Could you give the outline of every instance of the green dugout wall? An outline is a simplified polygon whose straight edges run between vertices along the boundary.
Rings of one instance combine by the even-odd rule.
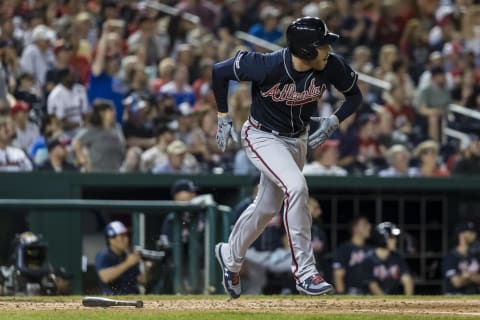
[[[453,240],[449,233],[459,219],[480,219],[480,178],[460,177],[430,179],[424,178],[332,177],[313,177],[307,179],[311,195],[319,200],[323,209],[322,226],[326,232],[330,252],[334,253],[337,244],[348,238],[348,221],[357,214],[366,214],[373,223],[390,220],[398,224],[404,230],[405,244],[410,237],[414,242],[401,247],[412,270],[417,287],[427,294],[441,291],[441,258],[447,251]],[[0,174],[0,199],[93,199],[126,200],[169,200],[171,184],[181,176],[138,174],[78,174],[68,173],[56,174],[35,172],[31,173]],[[50,260],[55,266],[62,265],[75,274],[72,286],[74,293],[81,293],[82,212],[68,209],[49,212],[30,209],[0,208],[0,238],[4,245],[11,240],[4,237],[13,233],[10,224],[13,216],[26,214],[32,231],[43,234],[49,245]],[[232,206],[250,192],[250,178],[227,175],[198,175],[189,177],[200,187],[200,193],[212,193],[217,203]],[[4,262],[6,257],[0,257]]]

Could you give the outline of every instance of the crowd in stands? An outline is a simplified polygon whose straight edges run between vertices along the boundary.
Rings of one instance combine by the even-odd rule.
[[[310,153],[304,174],[316,175],[442,176],[480,173],[480,127],[478,119],[450,113],[447,108],[453,103],[480,112],[480,2],[475,0],[431,0],[419,1],[343,0],[279,1],[257,0],[212,0],[154,1],[98,0],[32,1],[13,0],[0,2],[0,171],[25,171],[38,170],[95,172],[99,171],[165,173],[223,173],[248,174],[256,172],[239,145],[233,144],[222,154],[215,141],[217,110],[210,83],[212,64],[234,55],[240,49],[262,51],[266,49],[238,40],[235,31],[243,31],[265,40],[285,46],[284,29],[293,19],[305,15],[322,17],[332,31],[342,36],[332,49],[346,57],[356,71],[388,82],[390,89],[383,89],[359,80],[364,100],[358,112],[343,122],[331,140]],[[232,82],[230,90],[230,110],[237,132],[247,117],[250,104],[249,84]],[[318,115],[331,115],[341,102],[341,95],[329,89],[318,104]],[[466,133],[461,140],[444,137],[444,126]],[[157,2],[175,7],[180,14],[168,15],[159,9]]]

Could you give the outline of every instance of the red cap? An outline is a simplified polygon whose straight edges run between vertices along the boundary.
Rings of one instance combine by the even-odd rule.
[[[14,114],[19,112],[22,111],[28,112],[30,107],[29,106],[27,103],[21,100],[16,100],[14,104],[12,105],[11,109],[11,113]]]
[[[315,154],[320,154],[326,151],[327,149],[332,148],[337,148],[340,142],[339,141],[339,140],[330,139],[326,141],[323,144],[314,150]]]

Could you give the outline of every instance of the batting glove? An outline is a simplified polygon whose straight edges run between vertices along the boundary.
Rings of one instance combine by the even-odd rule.
[[[233,126],[232,120],[228,114],[224,115],[219,114],[217,120],[218,118],[218,124],[216,138],[217,143],[219,147],[222,151],[225,151],[229,139],[232,138],[234,142],[238,142],[238,138]]]
[[[311,148],[315,148],[319,146],[325,142],[333,133],[337,129],[339,125],[339,119],[334,115],[327,117],[311,117],[311,120],[319,123],[319,127],[313,134],[309,136],[309,140],[308,144]]]

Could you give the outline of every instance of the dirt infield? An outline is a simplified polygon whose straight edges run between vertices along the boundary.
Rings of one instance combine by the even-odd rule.
[[[157,299],[147,298],[144,302],[144,308],[136,311],[145,312],[151,312],[155,310],[160,310],[164,312],[202,312],[217,311],[240,312],[273,313],[307,313],[338,314],[406,315],[429,316],[441,317],[469,316],[480,318],[480,300],[473,298],[417,298],[403,298],[393,299],[389,298],[319,297],[243,297],[237,300],[230,301],[225,298],[217,297],[213,298],[207,297],[174,297],[170,296]],[[27,298],[0,300],[0,311],[61,311],[83,311],[88,312],[95,309],[81,306],[81,297],[71,299],[67,298],[42,300],[38,299],[31,300]],[[126,307],[108,308],[113,311],[117,310],[126,311]]]

